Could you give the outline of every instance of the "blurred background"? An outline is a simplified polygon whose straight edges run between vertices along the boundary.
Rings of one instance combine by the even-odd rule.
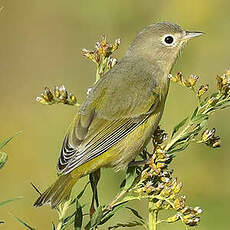
[[[198,0],[189,1],[173,0],[147,0],[143,1],[125,0],[110,1],[106,0],[59,0],[53,1],[37,0],[4,0],[0,2],[4,9],[0,15],[0,99],[0,141],[22,129],[23,133],[15,138],[5,149],[9,156],[8,164],[0,171],[0,201],[20,196],[24,198],[0,208],[0,219],[6,222],[0,229],[8,230],[25,228],[18,224],[12,215],[18,216],[37,229],[51,229],[51,221],[56,221],[56,212],[47,206],[39,209],[33,207],[33,202],[38,196],[29,183],[35,183],[42,191],[56,179],[56,163],[64,134],[76,111],[74,107],[61,105],[43,106],[35,101],[36,96],[39,96],[45,86],[51,87],[63,84],[78,97],[79,102],[83,102],[88,87],[92,85],[95,79],[95,66],[87,60],[81,56],[81,48],[92,48],[102,33],[106,34],[110,41],[121,37],[121,45],[116,57],[123,56],[130,43],[141,29],[150,24],[162,20],[177,23],[187,30],[204,31],[206,35],[189,43],[174,69],[174,73],[181,71],[186,75],[193,73],[200,76],[200,81],[209,83],[212,91],[216,86],[215,75],[220,74],[230,67],[230,16],[229,12],[230,0],[214,0],[210,1]],[[187,150],[178,154],[174,162],[175,174],[184,184],[183,193],[187,195],[188,204],[201,207],[205,211],[202,215],[200,227],[194,228],[202,230],[230,229],[229,217],[230,195],[230,154],[229,111],[218,112],[211,120],[208,127],[217,127],[217,133],[222,139],[222,148],[213,150],[203,145],[193,145]],[[196,102],[189,91],[172,83],[161,126],[168,131],[189,113],[193,110]],[[99,193],[102,203],[108,203],[118,191],[124,172],[115,173],[110,169],[105,169],[99,187]],[[133,217],[127,211],[122,212],[111,220],[111,224],[125,221]],[[147,207],[145,202],[132,203],[133,207],[137,207],[143,215],[147,215]],[[181,224],[167,225],[168,229],[177,230],[186,228]],[[76,191],[80,191],[87,178],[83,178],[75,187]],[[164,224],[159,226],[160,230],[167,228]]]

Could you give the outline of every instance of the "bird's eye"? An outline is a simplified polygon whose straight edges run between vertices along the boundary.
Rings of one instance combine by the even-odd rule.
[[[174,40],[175,39],[171,36],[168,36],[164,39],[165,43],[170,44],[172,44]]]
[[[175,39],[171,36],[167,36],[165,39],[165,43],[170,44],[172,44],[174,40]]]
[[[167,46],[169,46],[173,44],[175,40],[173,36],[171,35],[166,35],[163,39],[163,43]]]

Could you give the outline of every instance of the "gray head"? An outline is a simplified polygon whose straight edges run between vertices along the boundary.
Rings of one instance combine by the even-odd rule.
[[[152,61],[158,62],[160,64],[172,66],[176,59],[180,51],[184,46],[187,42],[189,40],[194,37],[200,36],[203,33],[199,32],[191,32],[183,30],[181,27],[175,24],[167,22],[160,22],[149,26],[139,33],[129,48],[127,55],[132,56],[132,55],[137,56],[142,56]]]

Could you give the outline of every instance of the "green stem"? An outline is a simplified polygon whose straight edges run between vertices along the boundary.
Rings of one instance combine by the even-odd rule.
[[[124,201],[118,202],[119,199],[125,195],[126,192],[127,194],[127,190],[122,190],[122,191],[118,193],[115,197],[109,204],[105,209],[106,210],[112,210],[114,206],[115,206],[123,202]]]
[[[149,230],[157,230],[157,223],[158,211],[155,207],[154,209],[154,204],[152,200],[150,200],[149,203]]]
[[[101,65],[97,64],[96,77],[95,84],[100,78],[100,66]]]
[[[169,150],[172,145],[173,147],[173,144],[175,144],[187,131],[191,126],[190,127],[190,123],[188,123],[188,125],[176,136],[172,139],[168,143],[165,148],[166,152],[167,151]]]
[[[58,209],[59,218],[58,218],[59,220],[56,230],[61,230],[63,225],[63,221],[65,217],[67,211],[70,203],[70,200],[69,200],[65,202],[62,207],[60,205]]]

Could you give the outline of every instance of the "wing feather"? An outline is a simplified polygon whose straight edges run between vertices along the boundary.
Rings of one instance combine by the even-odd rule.
[[[86,145],[82,146],[81,145],[77,148],[74,148],[70,141],[68,136],[65,138],[61,152],[61,156],[59,160],[59,172],[65,174],[69,173],[77,167],[97,157],[105,152],[110,148],[117,143],[131,132],[140,125],[147,119],[148,115],[146,115],[137,120],[138,119],[128,119],[118,120],[112,124],[108,123],[97,136],[92,138]]]

